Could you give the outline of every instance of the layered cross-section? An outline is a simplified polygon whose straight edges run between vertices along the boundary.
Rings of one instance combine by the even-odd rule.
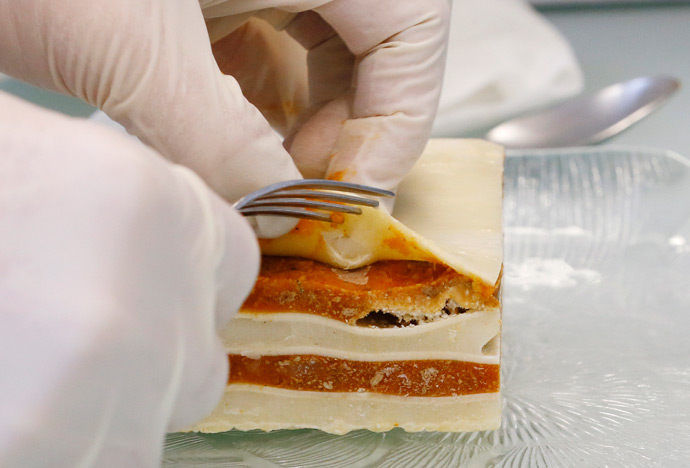
[[[393,217],[381,209],[368,209],[360,216],[347,216],[341,225],[302,220],[292,232],[278,239],[262,242],[263,264],[254,290],[222,335],[231,367],[224,399],[211,416],[192,430],[215,432],[231,429],[317,428],[334,434],[362,428],[380,431],[402,426],[405,430],[470,431],[496,428],[500,422],[500,361],[502,241],[501,221],[503,153],[499,147],[479,140],[432,140],[414,169],[401,184]]]

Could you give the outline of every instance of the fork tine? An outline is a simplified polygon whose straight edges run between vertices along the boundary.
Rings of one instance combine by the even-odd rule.
[[[300,180],[291,181],[282,187],[277,184],[275,190],[311,189],[332,190],[355,193],[366,195],[374,196],[391,197],[395,195],[393,192],[386,190],[364,185],[347,182],[322,179],[304,179]]]
[[[271,192],[256,199],[259,200],[269,200],[274,198],[294,198],[296,199],[303,198],[323,200],[327,200],[365,206],[375,207],[378,206],[379,202],[373,199],[333,192],[324,192],[316,190],[279,190],[281,191]],[[252,204],[253,202],[248,203]]]
[[[237,201],[233,206],[241,213],[246,216],[261,215],[285,216],[333,222],[332,212],[340,212],[354,214],[361,214],[362,210],[355,205],[374,207],[379,205],[378,200],[368,198],[358,195],[365,195],[379,197],[390,197],[395,196],[393,192],[372,187],[346,182],[317,179],[305,179],[280,182],[251,193]],[[318,212],[313,209],[324,210],[332,213]],[[350,195],[339,192],[348,192]]]
[[[355,214],[361,214],[362,210],[358,207],[323,201],[320,201],[321,197],[317,197],[319,200],[306,200],[298,198],[270,198],[257,200],[250,203],[243,208],[243,211],[248,208],[263,207],[277,206],[296,207],[313,208],[331,211]]]
[[[333,221],[330,215],[326,213],[308,210],[307,209],[283,207],[251,207],[247,208],[242,208],[240,212],[245,216],[261,215],[276,216],[283,216],[310,219],[321,221],[331,222]]]

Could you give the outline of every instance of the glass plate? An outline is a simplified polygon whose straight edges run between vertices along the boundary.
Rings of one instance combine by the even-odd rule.
[[[505,244],[502,387],[504,406],[502,427],[496,431],[454,434],[356,431],[339,437],[314,430],[275,431],[270,433],[233,431],[220,434],[170,434],[166,441],[163,466],[170,467],[517,467],[669,467],[690,465],[690,161],[672,153],[655,150],[603,147],[588,149],[513,152],[506,160],[505,187]]]

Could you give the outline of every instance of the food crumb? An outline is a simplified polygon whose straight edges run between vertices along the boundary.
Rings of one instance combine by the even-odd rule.
[[[339,212],[332,212],[330,215],[330,219],[332,223],[337,224],[343,224],[345,219],[343,214]]]
[[[371,386],[374,387],[380,383],[384,376],[382,371],[378,371],[370,381]]]

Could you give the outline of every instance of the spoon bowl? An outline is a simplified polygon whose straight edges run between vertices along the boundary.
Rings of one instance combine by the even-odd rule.
[[[679,89],[680,81],[676,78],[663,76],[636,78],[609,86],[591,95],[576,98],[546,110],[505,122],[490,130],[486,135],[487,139],[509,148],[532,148],[578,146],[596,144],[613,136],[634,124],[654,111]]]

